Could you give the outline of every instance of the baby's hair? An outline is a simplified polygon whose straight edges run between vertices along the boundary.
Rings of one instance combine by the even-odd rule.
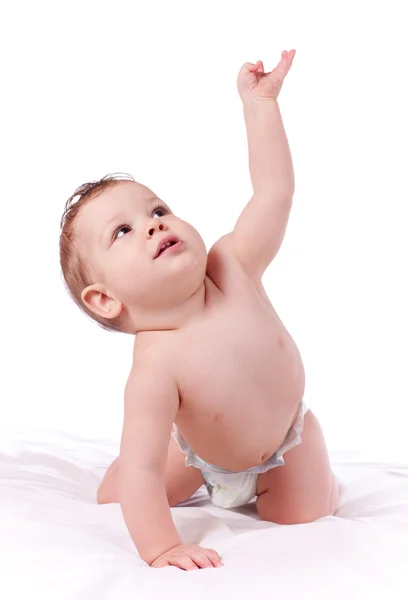
[[[65,285],[69,295],[81,310],[89,317],[96,322],[105,330],[114,332],[131,333],[124,321],[126,310],[125,307],[115,319],[106,319],[92,312],[82,301],[81,292],[89,285],[94,283],[89,266],[81,254],[75,240],[75,224],[78,213],[85,204],[102,192],[118,184],[123,180],[136,181],[131,175],[124,173],[116,173],[107,175],[98,181],[85,183],[78,187],[66,202],[60,225],[60,239],[59,244],[60,264]],[[73,199],[79,195],[80,199],[73,203]]]

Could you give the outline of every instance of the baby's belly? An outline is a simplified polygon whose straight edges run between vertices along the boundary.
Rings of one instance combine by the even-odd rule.
[[[205,461],[227,470],[236,471],[244,470],[261,464],[270,458],[277,450],[283,442],[289,429],[296,419],[298,408],[303,396],[304,381],[300,379],[284,391],[263,393],[249,389],[244,394],[242,389],[234,394],[227,396],[221,394],[219,389],[211,394],[210,385],[206,397],[196,397],[195,407],[182,406],[177,416],[176,424],[184,438],[196,454]]]
[[[254,308],[234,314],[234,307],[219,319],[196,332],[194,336],[184,337],[178,354],[178,383],[181,401],[175,423],[183,437],[195,453],[206,462],[231,471],[240,471],[262,464],[275,453],[284,440],[290,427],[295,420],[304,391],[304,369],[298,348],[290,335],[272,311],[259,305]]]

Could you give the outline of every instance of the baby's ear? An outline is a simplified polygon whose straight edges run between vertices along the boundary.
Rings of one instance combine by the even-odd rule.
[[[84,304],[93,312],[101,317],[111,319],[115,318],[121,313],[123,306],[121,302],[110,296],[109,291],[96,284],[92,284],[84,289],[81,294],[81,298]]]

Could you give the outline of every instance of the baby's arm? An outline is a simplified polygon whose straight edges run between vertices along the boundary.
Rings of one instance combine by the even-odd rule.
[[[290,151],[277,100],[271,100],[244,106],[244,111],[248,142],[250,172],[254,193],[238,218],[231,236],[235,253],[249,276],[260,281],[266,269],[278,252],[283,241],[291,210],[294,187],[294,178]]]
[[[166,492],[164,475],[167,461],[168,448],[172,427],[179,405],[179,398],[177,384],[172,375],[163,365],[159,371],[155,360],[139,357],[137,367],[133,367],[126,386],[124,405],[124,419],[119,458],[118,490],[119,500],[124,520],[141,558],[150,565],[154,560],[168,550],[182,543],[173,522]]]
[[[289,54],[284,51],[280,63],[271,73],[264,73],[261,60],[255,65],[246,62],[240,70],[237,82],[243,105],[243,109],[248,141],[249,167],[254,194],[238,217],[234,230],[227,237],[227,244],[224,239],[222,246],[229,248],[239,260],[248,275],[256,281],[260,283],[264,272],[278,252],[283,241],[291,209],[295,185],[293,166],[289,145],[277,100],[283,81],[291,66],[295,51],[291,50]]]

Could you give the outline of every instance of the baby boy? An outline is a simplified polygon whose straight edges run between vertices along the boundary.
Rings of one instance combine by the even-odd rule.
[[[183,544],[172,520],[170,507],[188,499],[204,484],[214,504],[227,509],[243,505],[255,498],[260,519],[280,524],[306,523],[335,513],[338,496],[338,482],[333,473],[320,423],[303,401],[305,379],[303,363],[296,344],[277,315],[261,283],[262,275],[281,247],[294,195],[294,176],[290,152],[277,101],[284,80],[291,67],[295,51],[283,52],[278,66],[267,74],[261,61],[242,65],[236,82],[242,102],[248,140],[250,176],[254,193],[229,233],[220,238],[208,252],[197,230],[172,212],[171,208],[148,188],[134,180],[105,179],[81,186],[68,202],[61,224],[60,258],[65,281],[74,301],[105,329],[135,334],[132,364],[124,392],[124,417],[119,456],[108,470],[98,489],[98,503],[119,502],[124,519],[141,559],[153,567],[175,566],[184,570],[222,566],[219,554],[213,549]],[[80,193],[82,199],[68,208],[69,202]]]

